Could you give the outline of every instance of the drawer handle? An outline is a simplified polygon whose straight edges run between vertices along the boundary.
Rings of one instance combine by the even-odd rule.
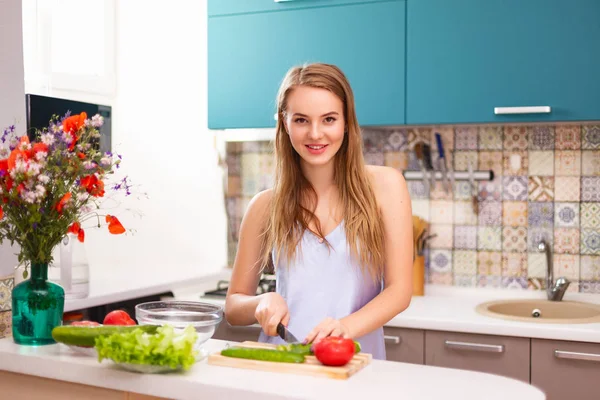
[[[531,106],[529,107],[495,107],[493,112],[497,115],[508,114],[542,114],[551,112],[551,106]]]
[[[469,350],[487,352],[501,353],[504,352],[504,345],[493,345],[487,344],[473,343],[453,341],[446,340],[445,343],[446,347],[459,350]]]
[[[384,335],[384,340],[392,343],[393,344],[400,344],[402,340],[400,336],[396,336]]]
[[[555,357],[560,358],[567,359],[580,360],[600,362],[600,354],[586,353],[555,350],[554,353]]]

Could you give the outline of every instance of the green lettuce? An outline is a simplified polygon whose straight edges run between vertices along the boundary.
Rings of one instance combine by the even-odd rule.
[[[96,338],[95,343],[99,362],[106,358],[121,363],[167,366],[173,369],[181,367],[186,370],[194,364],[197,353],[193,348],[198,335],[193,326],[188,326],[182,333],[176,333],[173,327],[169,325],[165,325],[158,328],[155,334],[144,333],[141,329],[136,329],[130,332],[117,333]]]

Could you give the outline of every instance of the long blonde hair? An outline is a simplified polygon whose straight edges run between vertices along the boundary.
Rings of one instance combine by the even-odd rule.
[[[295,257],[297,248],[304,233],[312,222],[316,228],[316,234],[329,246],[321,228],[319,220],[314,213],[317,202],[317,195],[313,187],[303,174],[300,167],[300,157],[293,147],[284,125],[287,108],[287,99],[294,87],[301,85],[329,90],[343,102],[346,128],[342,144],[335,157],[335,167],[334,178],[338,189],[347,241],[352,255],[373,279],[378,280],[382,278],[384,262],[384,233],[383,224],[363,158],[363,143],[360,128],[356,117],[353,92],[343,72],[335,65],[315,63],[291,68],[283,80],[277,96],[277,117],[275,146],[276,166],[273,193],[266,223],[262,238],[262,265],[266,266],[271,261],[276,265],[281,254],[289,262]],[[272,249],[277,249],[277,260],[271,260],[270,255]]]

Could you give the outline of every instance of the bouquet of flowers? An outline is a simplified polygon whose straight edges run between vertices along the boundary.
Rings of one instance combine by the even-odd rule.
[[[114,215],[100,213],[99,200],[105,196],[105,181],[119,166],[122,156],[99,152],[98,145],[100,134],[98,128],[102,126],[104,119],[98,114],[89,119],[85,112],[74,116],[68,113],[63,117],[53,116],[48,127],[36,131],[32,142],[27,135],[17,137],[14,126],[5,129],[0,138],[0,243],[7,240],[20,246],[18,257],[19,263],[48,264],[52,262],[52,251],[67,233],[73,233],[82,243],[86,237],[82,224],[90,219],[98,228],[105,224],[111,234],[121,234],[127,231]],[[126,176],[110,188],[130,195],[130,185]]]

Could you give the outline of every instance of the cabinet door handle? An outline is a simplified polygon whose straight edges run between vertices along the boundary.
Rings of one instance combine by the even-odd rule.
[[[542,114],[551,112],[551,106],[530,106],[528,107],[495,107],[493,112],[497,115],[506,114]]]
[[[589,353],[573,352],[567,351],[555,350],[554,353],[555,357],[560,358],[567,359],[580,360],[600,362],[600,354]]]
[[[452,349],[488,352],[500,353],[504,352],[504,345],[495,345],[476,343],[463,342],[446,340],[445,342],[445,346]]]
[[[384,335],[384,340],[390,342],[394,344],[400,344],[402,340],[400,336],[396,336]]]

